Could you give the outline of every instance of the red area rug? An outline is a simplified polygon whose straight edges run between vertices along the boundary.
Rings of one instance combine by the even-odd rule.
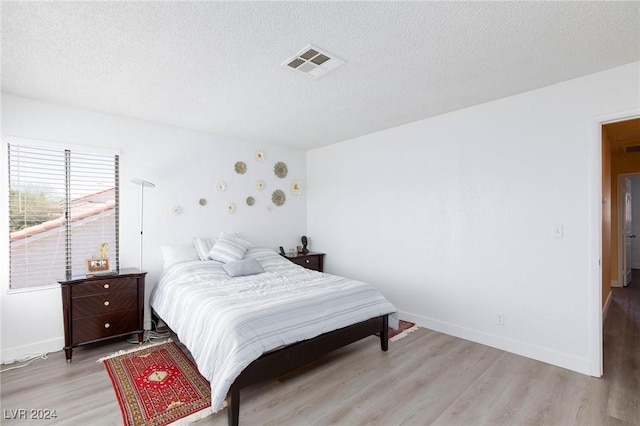
[[[211,414],[210,383],[200,375],[192,361],[185,355],[175,342],[169,340],[163,343],[147,346],[101,359],[112,382],[122,413],[125,426],[157,426],[173,424],[177,422],[185,424],[207,416]]]
[[[388,331],[389,335],[389,340],[394,341],[398,340],[404,337],[410,333],[418,329],[418,326],[414,323],[402,320],[399,320],[399,329],[395,330],[389,327]],[[375,333],[376,336],[379,336],[379,333]]]

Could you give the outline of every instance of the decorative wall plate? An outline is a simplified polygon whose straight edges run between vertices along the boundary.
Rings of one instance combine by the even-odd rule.
[[[255,200],[253,196],[248,196],[246,200],[246,204],[249,206],[253,206],[255,204]]]
[[[258,180],[256,183],[256,189],[259,191],[263,191],[265,189],[266,185],[265,181],[261,180]]]
[[[277,162],[274,166],[274,173],[277,177],[281,178],[285,178],[286,177],[288,173],[288,169],[287,165],[283,162]]]
[[[201,206],[205,206],[207,204],[207,200],[203,198],[202,197],[199,201],[199,203]]]
[[[183,210],[182,206],[178,205],[176,205],[172,207],[171,210],[174,215],[180,215],[183,211]]]
[[[228,214],[232,214],[235,212],[236,208],[236,207],[234,203],[228,203],[226,206],[226,211]]]
[[[240,161],[238,161],[237,163],[236,161],[234,168],[236,173],[240,174],[244,174],[246,172],[247,168],[246,164],[244,162]]]
[[[222,181],[221,181],[216,184],[216,188],[218,192],[224,192],[226,189],[226,183]]]
[[[277,190],[273,191],[271,199],[274,205],[278,206],[282,206],[285,202],[286,201],[286,197],[285,192],[279,189],[275,189]]]
[[[260,150],[255,153],[255,157],[256,161],[261,162],[263,162],[265,159],[265,155],[264,151]]]
[[[299,181],[297,180],[293,180],[291,186],[291,192],[295,195],[300,195],[302,192],[302,187]]]

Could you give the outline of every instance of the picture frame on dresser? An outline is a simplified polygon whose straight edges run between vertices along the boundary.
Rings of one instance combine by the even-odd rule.
[[[71,363],[73,350],[77,346],[137,333],[138,341],[141,345],[144,340],[144,303],[145,281],[146,272],[142,272],[136,268],[127,268],[107,275],[85,275],[66,280],[60,281],[63,312],[65,343],[64,347],[67,363]]]

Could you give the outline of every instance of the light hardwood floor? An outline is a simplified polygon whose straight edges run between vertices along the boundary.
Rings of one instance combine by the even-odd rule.
[[[380,352],[377,340],[372,337],[343,348],[313,364],[279,379],[248,388],[242,392],[240,423],[246,425],[362,425],[426,425],[640,425],[640,271],[634,271],[634,282],[629,288],[615,289],[605,326],[605,374],[600,380],[529,359],[425,329],[421,329],[390,345],[389,353]],[[118,341],[106,344],[86,346],[74,350],[73,363],[67,366],[63,352],[58,352],[23,369],[2,373],[0,399],[3,411],[2,424],[121,425],[121,416],[108,376],[98,358],[133,345]],[[9,420],[6,409],[56,409],[57,420]],[[196,423],[200,425],[226,425],[228,413],[224,410]]]

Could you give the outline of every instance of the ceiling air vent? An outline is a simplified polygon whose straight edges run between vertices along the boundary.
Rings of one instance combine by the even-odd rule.
[[[313,45],[309,44],[295,55],[282,63],[282,65],[294,70],[300,71],[311,77],[319,78],[343,65],[345,61],[330,53]]]
[[[636,145],[632,146],[626,146],[623,150],[627,153],[631,153],[640,152],[640,145]]]

